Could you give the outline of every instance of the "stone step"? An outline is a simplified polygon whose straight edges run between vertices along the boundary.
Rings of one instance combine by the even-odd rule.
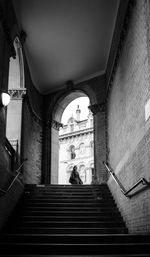
[[[37,204],[33,205],[35,204],[31,205],[27,205],[23,207],[22,211],[26,211],[31,210],[31,209],[36,210],[40,208],[41,211],[47,209],[53,211],[73,211],[77,212],[84,211],[92,211],[97,212],[103,210],[104,210],[104,211],[109,209],[109,210],[113,212],[113,210],[116,210],[114,206],[110,207],[106,206],[98,206],[100,205],[92,207],[90,206],[77,206],[79,207],[75,206],[56,206],[56,207],[47,206],[47,207],[46,209],[46,204],[36,205]]]
[[[73,234],[37,234],[39,233],[33,234],[35,233],[24,234],[12,233],[14,234],[6,233],[2,235],[4,236],[0,238],[0,243],[16,243],[14,242],[23,243],[50,243],[50,242],[55,244],[59,242],[59,243],[63,244],[64,243],[69,245],[70,244],[79,244],[77,245],[84,244],[86,245],[91,244],[100,244],[107,243],[110,245],[122,243],[120,244],[125,244],[136,243],[134,244],[143,243],[150,243],[150,239],[149,235],[125,234]]]
[[[64,193],[62,192],[68,193],[66,192],[71,193],[73,192],[78,193],[91,193],[95,192],[106,193],[110,193],[110,191],[108,187],[106,188],[84,188],[86,187],[78,188],[80,187],[74,188],[53,188],[49,187],[47,188],[43,188],[45,189],[40,188],[36,188],[33,190],[27,190],[23,191],[26,193],[27,192],[36,193],[43,192],[47,192],[51,193],[58,192],[58,193],[60,192]]]
[[[33,204],[30,205],[30,204],[24,206],[24,209],[28,209],[31,208],[44,210],[45,209],[50,210],[51,208],[60,207],[60,209],[62,208],[69,207],[67,208],[76,207],[77,209],[79,208],[86,207],[93,208],[91,207],[96,208],[98,208],[105,211],[105,210],[107,211],[108,210],[112,211],[116,209],[115,206],[115,205],[110,206],[105,205],[101,205],[97,203],[84,203],[86,202],[80,203],[64,203],[60,202],[62,203],[56,203],[40,204],[39,205]]]
[[[67,254],[63,255],[64,254],[54,255],[54,254],[50,256],[49,254],[43,254],[45,255],[38,254],[34,255],[36,254],[19,254],[19,257],[38,257],[36,256],[41,257],[85,257],[85,255],[71,255],[73,254],[69,255],[68,254],[66,255]],[[140,254],[136,253],[138,254],[117,254],[117,257],[149,257],[150,255],[148,254]],[[115,255],[113,254],[103,254],[95,255],[91,254],[93,255],[87,255],[86,253],[86,257],[116,257],[116,253]],[[12,255],[3,254],[3,257],[16,257],[16,253],[15,255],[11,254]]]
[[[123,254],[127,257],[135,255],[136,256],[145,256],[150,247],[150,236],[145,236],[129,235],[124,223],[107,186],[108,185],[98,186],[54,186],[38,186],[26,187],[26,191],[23,196],[18,206],[16,214],[14,213],[12,217],[13,224],[10,222],[5,228],[2,236],[0,239],[0,252],[4,251],[7,254],[2,256],[32,256],[47,256],[51,257],[58,256],[73,257],[78,256],[98,256],[112,256],[119,257]]]
[[[1,252],[7,252],[7,254],[50,254],[48,255],[57,254],[72,254],[72,251],[74,255],[79,253],[79,251],[81,255],[84,254],[84,255],[97,254],[101,255],[104,254],[116,254],[116,255],[124,253],[125,254],[144,254],[148,252],[150,252],[150,244],[146,243],[141,243],[135,244],[137,243],[111,244],[102,243],[100,244],[79,244],[81,245],[75,244],[62,244],[56,243],[58,244],[42,243],[0,243],[0,246]]]
[[[80,199],[69,197],[71,198],[53,199],[51,198],[47,199],[43,198],[45,199],[26,199],[26,202],[24,199],[24,204],[28,203],[29,204],[42,204],[47,203],[45,204],[52,203],[92,203],[92,204],[94,203],[107,205],[111,204],[115,204],[113,200],[105,201],[107,200],[101,199],[94,199],[96,198],[90,199],[85,199],[87,198]]]
[[[55,222],[66,221],[70,222],[73,221],[85,221],[90,222],[94,220],[95,222],[98,221],[102,222],[113,221],[115,222],[122,221],[122,220],[121,216],[115,215],[116,216],[109,215],[105,215],[101,216],[99,215],[91,216],[93,215],[86,217],[88,216],[76,216],[75,214],[71,216],[70,215],[64,216],[58,216],[46,215],[47,214],[43,215],[37,216],[39,215],[34,216],[30,215],[26,216],[24,215],[16,219],[23,221],[39,221],[37,222],[44,221],[51,221]]]
[[[89,211],[83,210],[77,211],[73,210],[69,210],[65,211],[61,210],[59,212],[57,211],[53,211],[50,209],[41,210],[41,208],[40,207],[38,211],[38,209],[34,210],[36,209],[25,210],[23,211],[22,209],[22,213],[23,215],[27,215],[29,214],[33,216],[34,215],[45,215],[60,216],[64,215],[65,216],[70,216],[74,215],[79,216],[91,216],[95,215],[99,216],[102,215],[100,216],[105,216],[106,214],[113,217],[113,215],[119,214],[117,215],[120,216],[118,211],[116,210],[113,211],[113,212],[109,210],[104,210],[106,211],[102,210],[94,212],[96,211],[94,210]]]
[[[24,233],[22,234],[28,233],[26,234],[30,233],[53,234],[58,234],[93,234],[97,233],[98,234],[122,234],[127,233],[127,229],[124,227],[106,227],[102,228],[82,227],[49,227],[33,227],[29,226],[31,227],[16,227],[15,230],[16,233]],[[14,233],[13,229],[12,229],[10,233]]]
[[[64,190],[62,189],[75,189],[77,188],[78,190],[82,189],[80,190],[87,189],[97,189],[98,187],[99,191],[101,188],[102,190],[106,188],[107,190],[108,188],[108,187],[106,183],[104,183],[102,184],[93,185],[89,184],[79,185],[75,185],[67,184],[69,185],[59,184],[44,185],[26,184],[25,186],[25,190],[26,190],[30,189],[28,190],[44,189],[42,190],[47,189],[56,189],[56,188]]]
[[[19,229],[27,228],[34,227],[41,227],[45,228],[58,227],[58,228],[63,227],[68,228],[66,227],[74,228],[78,227],[80,228],[84,227],[82,228],[107,228],[112,227],[110,228],[117,227],[124,227],[124,223],[120,221],[121,222],[109,221],[105,222],[95,221],[59,221],[44,221],[46,220],[40,221],[36,221],[32,220],[34,221],[18,221],[13,227],[13,223],[12,226],[13,230],[15,228],[16,230],[16,226],[19,226]],[[8,228],[9,230],[9,227]]]
[[[27,208],[35,207],[34,208],[38,207],[45,208],[54,208],[58,209],[65,208],[70,209],[68,208],[78,209],[82,209],[80,208],[87,209],[95,209],[93,210],[100,209],[112,209],[110,210],[116,209],[116,205],[113,202],[109,204],[105,203],[98,203],[100,204],[95,203],[89,204],[91,203],[84,203],[86,202],[81,203],[73,202],[74,203],[68,202],[61,202],[55,203],[47,202],[38,202],[40,203],[35,202],[31,203],[30,202],[26,203],[23,203],[21,207],[24,209]]]

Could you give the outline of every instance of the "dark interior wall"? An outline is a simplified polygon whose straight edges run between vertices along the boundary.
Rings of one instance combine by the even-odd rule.
[[[41,118],[42,118],[43,112],[43,95],[40,94],[35,87],[32,81],[28,65],[27,60],[25,54],[25,53],[23,50],[24,56],[24,65],[25,81],[25,86],[27,90],[27,96],[29,100],[30,104],[31,106],[32,104],[32,109],[35,114]]]
[[[24,159],[27,158],[27,160],[24,165],[23,169],[24,179],[24,183],[29,184],[40,184],[41,182],[41,166],[42,146],[42,120],[34,113],[32,108],[29,102],[29,99],[25,98],[23,102],[23,115],[22,128],[23,126],[22,133],[22,156]]]
[[[37,91],[32,82],[27,62],[24,54],[24,59],[25,81],[25,86],[27,90],[27,93],[23,101],[22,126],[22,159],[27,158],[27,162],[25,163],[23,168],[24,174],[24,182],[30,184],[40,184],[41,182],[41,163],[42,157],[41,159],[42,153],[42,138],[43,124],[42,120],[43,104],[43,96]]]
[[[10,173],[9,168],[9,162],[8,155],[5,149],[5,142],[6,122],[6,117],[7,111],[6,107],[4,107],[0,106],[0,178],[1,176],[0,183],[0,187],[6,186],[5,185],[10,175],[8,174]],[[2,26],[0,26],[0,88],[1,91],[5,91],[7,90],[8,82],[8,77],[9,57],[9,50],[8,45],[5,39]]]
[[[9,60],[10,56],[14,56],[13,41],[11,31],[14,21],[13,12],[11,12],[11,6],[10,1],[6,1],[2,0],[0,3],[0,91],[7,91],[8,87]],[[12,169],[10,167],[10,159],[8,153],[5,148],[6,125],[7,108],[0,106],[0,188],[6,190],[8,186],[12,180],[14,176]],[[17,179],[11,190],[4,195],[0,194],[0,229],[10,213],[14,207],[23,190],[23,186],[21,182]]]
[[[145,120],[145,106],[150,97],[150,73],[149,60],[150,56],[149,51],[149,10],[149,1],[136,0],[134,5],[130,19],[129,18],[128,30],[126,30],[126,35],[124,39],[123,46],[113,79],[112,85],[108,101],[108,138],[109,162],[114,171],[126,189],[128,189],[142,177],[143,177],[150,181],[150,156],[149,152],[150,146],[150,119]],[[139,232],[146,233],[150,231],[150,203],[149,199],[150,195],[150,189],[148,189],[135,195],[131,199],[127,198],[121,193],[119,188],[110,177],[108,183],[119,207],[124,217],[130,232],[138,233]],[[137,192],[142,186],[140,186],[132,192]]]

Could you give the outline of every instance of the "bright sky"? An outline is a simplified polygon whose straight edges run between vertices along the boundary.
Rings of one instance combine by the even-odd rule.
[[[67,124],[69,118],[73,115],[74,118],[76,118],[76,113],[77,105],[79,105],[80,111],[81,109],[80,120],[83,120],[87,118],[89,111],[88,106],[90,105],[89,100],[89,98],[87,97],[80,97],[76,99],[71,102],[66,108],[62,116],[61,123],[66,124]]]

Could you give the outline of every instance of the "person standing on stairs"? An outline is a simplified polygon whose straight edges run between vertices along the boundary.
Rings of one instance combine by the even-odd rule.
[[[69,179],[69,183],[74,184],[81,184],[79,185],[83,184],[83,183],[77,170],[77,166],[75,165],[73,168],[72,173],[71,171],[71,175]]]

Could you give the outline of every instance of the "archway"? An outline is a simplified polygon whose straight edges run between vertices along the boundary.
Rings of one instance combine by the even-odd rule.
[[[107,159],[107,148],[106,141],[107,143],[106,122],[106,115],[105,108],[104,95],[100,96],[96,93],[95,89],[89,84],[84,84],[84,86],[80,85],[76,85],[73,89],[69,89],[56,94],[50,99],[46,116],[45,117],[44,136],[43,140],[42,169],[42,184],[58,184],[58,165],[59,139],[59,135],[58,131],[61,126],[61,118],[64,111],[67,105],[72,101],[78,97],[88,96],[90,100],[90,109],[93,114],[94,132],[94,138],[93,142],[89,142],[91,149],[94,153],[94,168],[92,167],[89,169],[92,174],[95,183],[105,183],[107,180],[107,174],[105,168],[102,161]],[[95,145],[93,150],[93,143]],[[67,162],[66,167],[67,169]]]
[[[92,174],[89,169],[88,162],[94,162],[94,158],[93,151],[90,150],[93,145],[91,145],[91,141],[93,142],[94,137],[93,128],[93,115],[88,108],[89,104],[89,98],[86,96],[77,98],[70,103],[66,108],[62,116],[61,122],[63,123],[63,127],[60,128],[59,133],[59,161],[58,184],[69,184],[69,173],[71,176],[71,171],[69,167],[76,166],[84,185],[85,184],[91,184],[92,180]]]
[[[73,156],[74,154],[74,149],[76,152],[77,156],[79,156],[79,151],[83,150],[84,142],[84,138],[78,142],[78,145],[70,142],[66,142],[64,146],[67,146],[65,150],[66,154],[66,159],[62,160],[63,166],[62,164],[60,168],[59,163],[59,142],[60,142],[64,139],[63,135],[59,140],[59,131],[52,127],[52,131],[51,132],[52,136],[51,141],[51,183],[54,184],[59,184],[57,183],[64,184],[68,184],[67,180],[66,182],[66,177],[68,180],[68,165],[70,168],[71,162],[74,158]],[[74,100],[80,97],[87,97],[87,94],[82,91],[78,90],[77,92],[77,90],[70,93],[63,98],[60,99],[55,106],[53,112],[53,120],[57,121],[57,123],[61,123],[61,119],[64,111],[69,104]],[[72,127],[80,123],[76,119],[75,124],[72,120],[70,116],[70,120],[68,120],[70,128],[69,126],[68,128],[72,134],[73,132],[73,137],[70,135],[69,141],[70,140],[71,136],[73,141],[75,140],[76,134]],[[59,172],[62,167],[62,166],[65,167],[65,173],[61,176],[59,178]],[[84,136],[86,137],[91,133],[93,137],[93,128],[92,131],[88,133],[87,131]],[[88,127],[91,121],[87,119]],[[79,164],[75,161],[78,159],[75,159],[74,165]],[[92,137],[89,141],[94,141]],[[68,157],[67,154],[71,154]],[[88,146],[90,147],[90,143]]]

